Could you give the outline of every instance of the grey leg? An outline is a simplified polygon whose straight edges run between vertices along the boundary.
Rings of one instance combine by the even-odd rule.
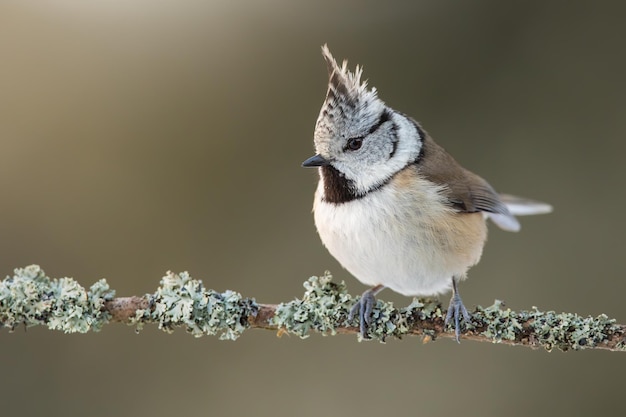
[[[453,276],[452,280],[453,286],[453,292],[447,312],[444,323],[446,326],[451,318],[454,317],[454,321],[455,337],[456,341],[460,343],[460,315],[462,314],[465,321],[470,322],[471,317],[463,303],[457,289],[457,278]]]
[[[372,311],[376,301],[375,296],[386,287],[378,285],[364,292],[357,303],[351,308],[348,319],[351,321],[357,314],[359,317],[360,333],[362,337],[368,339],[367,330],[372,320]]]

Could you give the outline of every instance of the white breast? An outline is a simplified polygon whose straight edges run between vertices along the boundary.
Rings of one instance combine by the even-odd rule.
[[[482,214],[458,214],[443,203],[440,187],[424,179],[400,173],[390,183],[360,199],[340,204],[332,204],[322,201],[323,185],[318,186],[314,206],[315,222],[322,241],[332,255],[352,274],[362,283],[372,286],[381,284],[399,293],[410,296],[439,294],[450,289],[453,275],[463,279],[468,268],[479,261],[486,236],[486,226]]]

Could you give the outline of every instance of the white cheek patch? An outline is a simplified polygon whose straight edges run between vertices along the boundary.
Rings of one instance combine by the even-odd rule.
[[[375,149],[369,154],[362,154],[341,162],[336,162],[336,168],[346,176],[354,185],[357,192],[363,194],[376,189],[387,182],[398,172],[414,161],[420,153],[422,139],[414,123],[399,113],[389,110],[391,114],[391,120],[395,125],[396,129],[386,131],[386,135],[366,137],[365,140],[374,140],[387,142],[379,149]]]

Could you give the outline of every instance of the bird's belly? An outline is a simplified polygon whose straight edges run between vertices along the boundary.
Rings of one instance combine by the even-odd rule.
[[[365,285],[383,285],[399,293],[410,296],[439,294],[450,289],[453,275],[463,279],[468,268],[479,261],[486,236],[486,225],[481,213],[469,214],[455,213],[443,204],[431,204],[425,206],[414,199],[394,198],[391,190],[380,190],[361,199],[341,204],[332,204],[318,201],[315,206],[315,218],[317,229],[324,244],[332,255],[352,274]]]

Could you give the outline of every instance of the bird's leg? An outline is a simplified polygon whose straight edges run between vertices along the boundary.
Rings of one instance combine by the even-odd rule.
[[[375,296],[386,287],[379,285],[371,288],[364,292],[357,303],[351,308],[348,318],[351,322],[357,314],[359,317],[360,333],[363,338],[368,339],[367,333],[368,327],[371,323],[372,319],[372,311],[376,301]]]
[[[471,317],[463,303],[457,289],[457,278],[453,276],[452,281],[453,292],[444,322],[444,326],[446,326],[451,318],[454,317],[455,338],[458,343],[460,343],[460,326],[459,322],[461,313],[466,323],[470,322]]]

